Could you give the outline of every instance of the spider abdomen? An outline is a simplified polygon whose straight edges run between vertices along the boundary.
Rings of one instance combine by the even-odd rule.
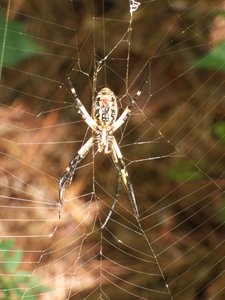
[[[109,88],[105,87],[105,88],[101,89],[95,98],[93,103],[92,110],[92,117],[95,121],[97,126],[96,130],[94,132],[94,141],[98,146],[98,151],[100,152],[104,151],[105,153],[109,153],[110,151],[112,140],[112,133],[113,133],[112,129],[117,117],[118,112],[116,96],[114,94]]]

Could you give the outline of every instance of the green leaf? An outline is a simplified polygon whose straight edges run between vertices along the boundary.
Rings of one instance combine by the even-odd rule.
[[[194,66],[197,68],[201,68],[215,70],[225,72],[225,41],[224,41],[214,48],[206,55],[199,59],[194,62]]]
[[[26,271],[20,270],[19,273],[16,273],[20,275],[21,276],[16,276],[14,279],[14,281],[16,284],[21,283],[25,283],[30,280],[30,273]]]
[[[23,251],[19,249],[17,250],[16,251],[11,253],[12,254],[8,256],[8,260],[5,263],[5,267],[8,272],[13,273],[14,273],[19,266],[22,260],[23,256]]]
[[[29,296],[29,291],[31,291],[31,292],[35,290],[35,292],[48,292],[52,290],[49,287],[42,285],[39,283],[41,279],[39,276],[35,275],[36,276],[31,276],[27,282],[27,286],[31,289],[27,291]]]
[[[33,295],[33,294],[42,293],[50,292],[52,289],[46,286],[38,284],[34,286],[30,286],[30,284],[27,285],[31,288],[28,290],[27,290],[26,294],[26,298]]]
[[[42,50],[42,49],[37,43],[26,34],[24,25],[18,21],[14,21],[9,20],[7,25],[6,19],[4,13],[0,10],[0,60],[3,55],[3,66],[14,66],[21,62],[24,59],[33,55],[38,54],[36,53]]]
[[[225,18],[225,11],[223,10],[219,10],[221,9],[217,10],[216,11],[216,15],[221,16]]]
[[[36,295],[27,295],[27,294],[26,292],[25,299],[28,300],[37,300],[37,299]]]
[[[42,285],[39,285],[35,287],[35,291],[42,293],[49,292],[52,290],[52,289],[46,286]]]
[[[6,240],[1,242],[0,245],[0,249],[3,250],[7,250],[7,251],[11,249],[12,248],[14,244],[14,240],[10,239],[12,240]]]
[[[221,211],[221,218],[223,223],[225,223],[225,198],[223,201],[223,207]]]
[[[0,243],[0,248],[1,250],[0,255],[2,256],[1,260],[3,261],[2,268],[10,273],[17,275],[11,278],[2,276],[0,276],[0,286],[4,299],[5,300],[17,299],[21,299],[24,295],[24,288],[28,289],[24,298],[32,300],[37,300],[37,296],[36,294],[49,292],[51,289],[44,285],[40,284],[41,278],[36,275],[32,276],[28,271],[19,270],[21,269],[20,263],[21,264],[23,256],[23,250],[19,249],[12,251],[14,244],[14,240],[7,240],[9,241],[4,241]],[[20,269],[17,268],[20,267]]]
[[[225,121],[220,121],[222,122],[218,122],[215,126],[213,130],[214,132],[214,133],[218,139],[220,139],[224,144],[225,142]]]
[[[196,168],[191,162],[187,161],[188,162],[181,162],[175,166],[167,172],[167,175],[169,179],[175,182],[179,181],[192,180],[197,180],[201,178],[202,178],[202,176],[201,172],[196,169]]]
[[[17,296],[18,296],[17,299],[23,299],[24,293],[24,289],[17,289],[14,291]]]

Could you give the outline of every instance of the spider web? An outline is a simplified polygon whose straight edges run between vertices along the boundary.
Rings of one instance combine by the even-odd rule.
[[[206,1],[135,1],[40,1],[31,1],[27,3],[2,2],[1,7],[6,16],[2,46],[1,67],[1,104],[0,108],[1,150],[1,191],[0,195],[1,237],[2,242],[14,240],[14,246],[8,252],[1,246],[1,277],[0,281],[2,294],[7,299],[201,299],[224,299],[224,169],[224,143],[215,136],[214,127],[224,119],[224,75],[218,71],[199,71],[194,64],[195,59],[205,53],[217,41],[216,30],[219,21],[215,16],[223,1],[209,5]],[[128,195],[122,186],[118,202],[106,227],[101,229],[115,197],[118,184],[118,175],[109,157],[93,150],[78,166],[71,186],[67,188],[62,211],[62,219],[58,219],[58,180],[70,161],[91,134],[86,124],[75,111],[66,78],[69,75],[85,108],[90,112],[93,96],[104,86],[110,87],[118,97],[119,115],[128,104],[132,96],[143,86],[142,93],[126,123],[116,132],[115,136],[124,158],[134,190],[141,219],[136,220]],[[9,25],[12,19],[20,20],[27,26],[27,34],[17,31],[18,35],[30,37],[40,45],[40,49],[18,65],[11,67],[4,64],[4,57],[9,50],[6,41],[10,32]],[[17,265],[19,248],[23,248],[24,256],[18,270],[4,267],[8,264]],[[52,290],[44,292],[41,286],[48,286]],[[142,86],[147,77],[149,82]]]

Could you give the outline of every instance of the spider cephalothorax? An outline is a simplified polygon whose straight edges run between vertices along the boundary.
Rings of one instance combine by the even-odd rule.
[[[73,96],[75,108],[82,116],[87,125],[92,129],[92,136],[87,141],[79,150],[72,160],[70,162],[59,182],[59,198],[60,206],[62,206],[63,196],[66,186],[70,184],[74,175],[77,165],[87,154],[93,145],[97,145],[98,152],[103,152],[107,154],[110,154],[120,177],[128,193],[129,198],[132,204],[136,218],[138,218],[139,214],[133,189],[119,146],[114,136],[114,132],[123,124],[130,113],[133,105],[141,93],[140,89],[131,100],[130,104],[126,107],[121,115],[117,118],[118,114],[117,99],[112,90],[106,87],[101,89],[93,100],[91,117],[78,97],[69,77],[68,80],[70,86],[70,90]],[[117,200],[117,195],[115,200],[107,217],[101,228],[105,226],[111,215]]]

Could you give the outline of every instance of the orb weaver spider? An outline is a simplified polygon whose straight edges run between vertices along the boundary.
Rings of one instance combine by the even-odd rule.
[[[70,77],[67,77],[68,82],[70,87],[70,91],[73,98],[75,108],[81,115],[85,122],[92,129],[92,135],[84,145],[79,150],[70,162],[68,166],[59,181],[59,206],[60,204],[59,219],[61,216],[61,210],[63,203],[63,197],[66,186],[70,185],[74,175],[77,166],[85,157],[93,146],[96,145],[98,152],[103,152],[106,154],[110,154],[113,162],[118,172],[119,177],[122,181],[126,189],[133,208],[136,219],[139,219],[139,213],[133,188],[124,162],[123,157],[117,142],[113,134],[119,128],[120,128],[130,114],[133,106],[140,95],[141,95],[143,87],[148,80],[148,79],[145,80],[140,90],[132,97],[128,106],[124,110],[122,114],[117,119],[118,113],[117,99],[112,90],[107,87],[102,88],[97,94],[93,101],[91,117],[77,95],[76,91],[72,84]],[[119,189],[118,187],[114,202],[101,228],[104,228],[109,220],[114,209],[115,205],[118,200]]]

